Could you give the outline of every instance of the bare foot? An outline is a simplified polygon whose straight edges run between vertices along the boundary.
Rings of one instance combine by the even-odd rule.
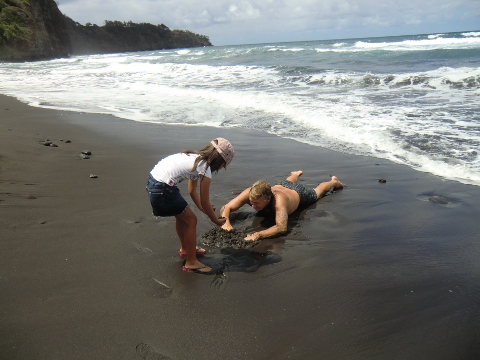
[[[185,262],[184,268],[188,270],[192,270],[195,272],[204,273],[208,273],[213,269],[209,267],[200,262],[201,261],[196,260],[194,263]]]
[[[295,183],[297,182],[299,177],[303,174],[303,171],[299,170],[300,171],[294,171],[290,173],[290,177],[289,175],[286,180]]]
[[[334,182],[334,188],[336,189],[340,189],[344,187],[344,185],[340,182],[336,176],[332,176],[330,180]]]

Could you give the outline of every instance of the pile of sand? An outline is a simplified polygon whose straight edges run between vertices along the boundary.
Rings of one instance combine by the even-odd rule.
[[[211,248],[228,248],[243,249],[250,248],[258,244],[261,241],[245,241],[244,239],[248,234],[244,231],[235,229],[229,232],[225,230],[220,227],[214,227],[201,235],[200,240],[202,244]]]

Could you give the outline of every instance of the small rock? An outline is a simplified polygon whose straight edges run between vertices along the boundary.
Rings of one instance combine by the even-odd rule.
[[[85,150],[81,152],[82,154],[87,155],[92,155],[91,151],[87,150]]]
[[[58,145],[53,143],[48,146],[52,147],[58,147]]]
[[[45,140],[45,141],[41,143],[45,146],[49,146],[53,143],[51,141],[47,140]]]
[[[71,143],[71,141],[70,140],[66,140],[65,143]]]
[[[81,152],[80,157],[83,159],[88,159],[91,157],[88,155],[86,155],[82,153]]]
[[[90,174],[89,177],[92,178],[98,178],[98,176],[93,174]]]
[[[378,180],[380,183],[386,183],[387,181],[387,180],[383,178]]]

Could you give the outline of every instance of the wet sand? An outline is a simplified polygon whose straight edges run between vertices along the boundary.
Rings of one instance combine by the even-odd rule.
[[[0,96],[0,359],[436,359],[476,359],[480,357],[480,235],[480,188],[434,177],[385,160],[343,154],[248,130],[142,124],[106,116],[32,108],[9,97]],[[285,178],[293,170],[304,170],[300,182],[313,186],[335,174],[348,187],[291,216],[287,235],[265,240],[251,248],[212,246],[202,261],[218,270],[223,268],[224,276],[182,273],[173,219],[154,219],[144,188],[148,173],[160,158],[187,148],[199,148],[218,135],[231,140],[237,154],[227,172],[221,171],[212,179],[211,202],[217,209],[260,177],[274,183]],[[248,233],[272,223],[246,207],[235,215],[234,227]],[[198,242],[214,225],[194,208],[198,218]],[[81,151],[92,151],[90,159],[81,159]],[[59,147],[41,145],[47,138]],[[186,195],[186,183],[180,184],[181,191]]]

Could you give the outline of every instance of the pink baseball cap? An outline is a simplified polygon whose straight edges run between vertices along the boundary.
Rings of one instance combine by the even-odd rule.
[[[229,141],[223,138],[215,138],[217,139],[212,140],[211,143],[222,157],[225,160],[226,164],[225,168],[229,165],[233,158],[235,153],[233,147]],[[215,142],[215,140],[219,143],[217,145]]]

